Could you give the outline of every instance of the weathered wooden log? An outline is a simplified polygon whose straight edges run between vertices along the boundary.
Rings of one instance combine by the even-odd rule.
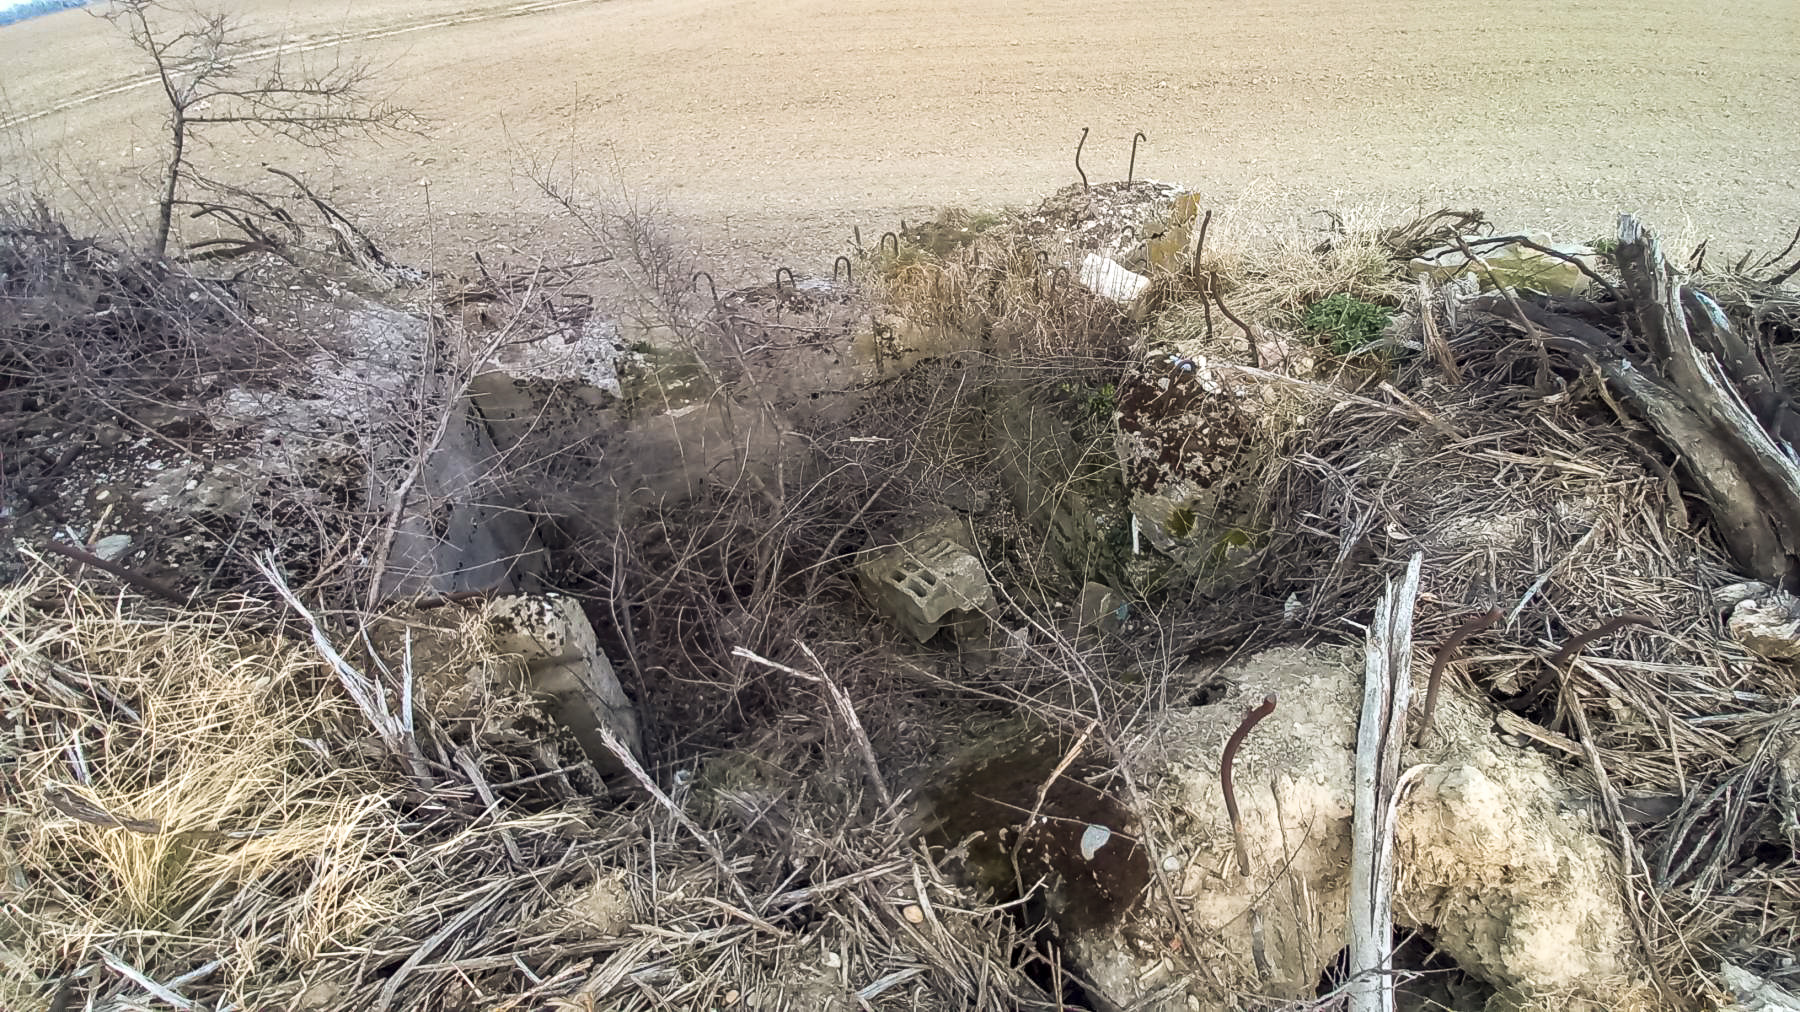
[[[1739,565],[1761,580],[1792,589],[1800,577],[1800,467],[1793,447],[1781,435],[1789,412],[1785,391],[1750,343],[1735,333],[1721,310],[1704,294],[1689,288],[1665,261],[1655,237],[1632,216],[1621,216],[1617,256],[1628,304],[1628,317],[1650,352],[1651,363],[1662,376],[1660,385],[1629,368],[1629,358],[1601,368],[1610,385],[1634,404],[1674,452],[1719,521],[1721,535]],[[1686,412],[1676,412],[1668,392]]]
[[[1773,367],[1758,335],[1739,335],[1715,300],[1686,284],[1682,276],[1667,263],[1654,236],[1632,216],[1621,216],[1617,260],[1623,282],[1622,303],[1609,305],[1640,343],[1633,345],[1606,330],[1602,305],[1568,300],[1527,300],[1508,294],[1471,299],[1469,307],[1513,321],[1547,348],[1572,353],[1592,363],[1620,402],[1647,424],[1678,460],[1687,485],[1710,508],[1720,538],[1743,572],[1776,586],[1800,590],[1800,414]]]

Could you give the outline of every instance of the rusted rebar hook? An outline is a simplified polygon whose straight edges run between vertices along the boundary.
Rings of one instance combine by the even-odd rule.
[[[839,267],[841,267],[846,284],[854,285],[851,260],[848,256],[839,255],[834,262],[832,279],[835,284],[839,274]]]
[[[895,233],[890,231],[883,234],[878,241],[878,254],[885,251],[888,239],[893,239],[893,249],[892,256],[898,258],[900,254],[900,241],[899,236]]]
[[[1133,136],[1131,153],[1128,168],[1127,183],[1130,184],[1134,180],[1135,160],[1139,141],[1143,141],[1147,142],[1148,138],[1141,130]]]
[[[784,273],[787,277],[790,297],[798,292],[793,272],[789,267],[779,267],[775,273],[775,293],[777,305],[781,303],[782,291],[782,277]]]
[[[690,284],[690,290],[696,288],[700,279],[703,277],[707,280],[713,303],[717,307],[719,303],[719,296],[716,289],[716,285],[710,273],[703,271],[696,271],[692,277]]]
[[[1081,165],[1081,153],[1090,129],[1084,126],[1075,154],[1075,167],[1081,178],[1084,192],[1089,191],[1090,188],[1086,174]]]

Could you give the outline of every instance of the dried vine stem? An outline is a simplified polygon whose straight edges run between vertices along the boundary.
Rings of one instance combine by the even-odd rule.
[[[1426,695],[1422,709],[1422,721],[1414,743],[1422,746],[1433,724],[1433,717],[1442,675],[1450,661],[1454,659],[1467,639],[1492,625],[1501,618],[1503,611],[1497,608],[1471,617],[1446,638],[1435,653],[1428,680]]]
[[[1274,712],[1278,697],[1272,692],[1257,706],[1247,712],[1242,722],[1227,740],[1222,755],[1220,776],[1226,808],[1233,835],[1237,861],[1241,874],[1247,878],[1250,874],[1247,850],[1242,834],[1240,814],[1234,790],[1233,769],[1236,754],[1247,736],[1257,723]]]

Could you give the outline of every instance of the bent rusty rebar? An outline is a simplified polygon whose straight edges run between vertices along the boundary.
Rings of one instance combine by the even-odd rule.
[[[1422,721],[1414,743],[1422,746],[1433,723],[1433,715],[1443,673],[1450,661],[1454,659],[1463,644],[1467,639],[1492,625],[1501,618],[1503,613],[1499,608],[1470,617],[1445,639],[1435,653],[1422,710]]]
[[[1083,127],[1082,134],[1075,153],[1075,166],[1083,185],[1084,192],[1091,190],[1086,174],[1081,165],[1081,153],[1089,132],[1089,127]]]
[[[1148,138],[1142,131],[1138,131],[1133,137],[1130,161],[1128,165],[1128,173],[1126,182],[1129,184],[1134,180],[1135,160],[1139,141],[1147,142]]]
[[[1221,783],[1226,808],[1234,839],[1237,861],[1241,875],[1247,879],[1250,874],[1247,850],[1242,837],[1240,814],[1234,790],[1233,769],[1236,755],[1244,740],[1255,725],[1274,712],[1277,704],[1277,694],[1269,693],[1260,704],[1247,712],[1241,724],[1229,737],[1222,753],[1220,773]]]
[[[705,271],[696,271],[692,277],[690,283],[690,290],[696,287],[700,278],[704,277],[707,281],[712,299],[715,307],[719,304],[719,297],[714,280],[710,273]]]

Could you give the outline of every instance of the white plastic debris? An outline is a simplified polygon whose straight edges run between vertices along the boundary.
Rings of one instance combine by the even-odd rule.
[[[1148,278],[1127,269],[1111,259],[1094,254],[1087,254],[1080,269],[1079,281],[1100,296],[1124,303],[1134,301],[1150,283]]]
[[[1109,841],[1113,834],[1109,827],[1098,824],[1089,824],[1083,832],[1080,844],[1081,853],[1084,859],[1091,862],[1100,849]]]

